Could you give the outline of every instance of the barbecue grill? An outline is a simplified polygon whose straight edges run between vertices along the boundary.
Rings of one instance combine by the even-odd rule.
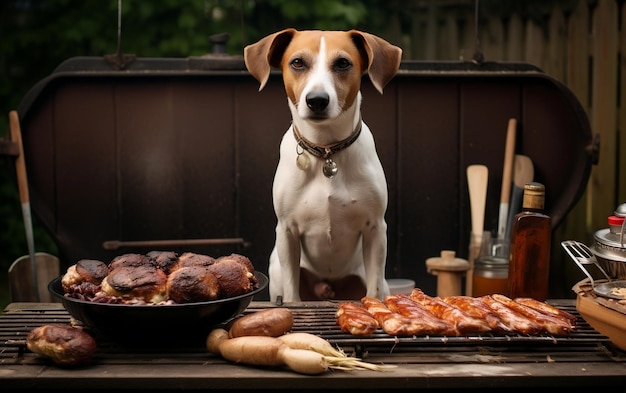
[[[248,256],[258,270],[267,273],[268,260],[274,241],[275,218],[271,201],[271,185],[278,158],[278,144],[290,120],[280,74],[275,71],[261,94],[255,80],[248,74],[240,57],[206,55],[192,58],[134,58],[121,68],[103,58],[83,57],[68,59],[27,93],[19,107],[32,209],[58,245],[61,262],[66,268],[83,257],[109,261],[118,254],[161,249],[198,252],[216,256],[238,252]],[[546,209],[556,228],[583,193],[598,152],[585,112],[567,87],[530,64],[520,63],[420,62],[406,61],[381,97],[367,80],[363,85],[363,116],[374,131],[378,151],[387,175],[389,189],[387,278],[408,277],[427,293],[435,293],[436,279],[426,272],[425,260],[443,250],[457,250],[457,256],[466,258],[470,231],[469,206],[465,168],[478,162],[489,166],[485,229],[496,229],[507,123],[509,118],[518,119],[517,152],[532,157],[536,180],[546,185]],[[554,260],[551,287],[553,299],[571,296],[570,284],[562,282],[563,265]]]
[[[291,389],[295,386],[305,386],[310,389],[351,388],[369,391],[417,388],[421,390],[511,388],[526,389],[536,387],[610,388],[624,391],[626,356],[605,337],[589,326],[576,310],[571,299],[550,303],[576,316],[578,327],[568,337],[509,335],[504,336],[492,335],[460,337],[393,337],[379,331],[370,337],[357,337],[340,331],[335,322],[336,302],[318,302],[294,304],[289,306],[294,316],[294,332],[307,332],[319,335],[348,353],[356,355],[371,363],[397,365],[392,372],[338,371],[322,376],[305,377],[286,371],[233,365],[219,357],[208,354],[203,340],[180,342],[181,337],[164,335],[162,341],[152,341],[149,346],[133,347],[96,335],[98,350],[92,366],[76,370],[59,370],[49,366],[45,359],[26,350],[25,337],[32,328],[49,323],[75,323],[60,304],[13,304],[0,319],[0,380],[4,388],[30,387],[50,389],[71,387],[84,389],[109,387],[124,389],[198,389],[217,388],[240,389]],[[253,302],[244,314],[277,306],[264,302]]]
[[[315,334],[342,348],[346,353],[353,353],[359,357],[365,358],[382,354],[424,351],[443,354],[453,351],[458,351],[466,355],[484,352],[499,353],[503,356],[529,356],[545,350],[574,354],[586,354],[590,356],[598,356],[598,345],[615,350],[608,338],[593,329],[577,312],[572,302],[552,303],[561,309],[577,316],[577,327],[569,336],[506,334],[496,334],[457,336],[390,336],[379,329],[372,336],[362,337],[341,331],[336,322],[336,304],[328,302],[313,306],[309,304],[289,306],[294,316],[293,332],[305,332]],[[22,356],[36,356],[32,354],[24,355],[25,337],[32,328],[48,323],[71,323],[70,315],[61,310],[40,315],[24,310],[17,313],[11,313],[1,322],[19,324],[18,337],[0,337],[0,344],[5,343],[0,353],[1,362],[23,362]],[[95,336],[104,353],[128,348],[132,343],[125,342],[119,343],[109,336],[90,330]],[[180,343],[187,344],[187,351],[204,351],[203,343],[206,336],[196,337],[197,342],[186,342],[184,338],[175,340],[176,350],[180,349]],[[240,315],[244,315],[275,306],[264,302],[254,302]],[[153,342],[149,345],[167,352],[167,345],[160,346]],[[81,325],[80,321],[73,322]]]

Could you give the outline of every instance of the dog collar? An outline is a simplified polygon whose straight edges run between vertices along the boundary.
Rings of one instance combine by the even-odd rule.
[[[323,146],[314,144],[303,137],[300,133],[295,124],[292,124],[293,133],[297,143],[296,148],[297,156],[296,163],[299,169],[306,170],[310,164],[307,156],[303,155],[304,150],[317,157],[321,158],[325,160],[322,170],[323,174],[328,178],[332,178],[337,174],[338,170],[337,164],[332,160],[331,156],[337,152],[346,148],[352,144],[359,137],[362,127],[362,121],[360,118],[355,128],[351,135],[347,138],[338,142],[328,145]],[[299,146],[303,150],[298,150]]]

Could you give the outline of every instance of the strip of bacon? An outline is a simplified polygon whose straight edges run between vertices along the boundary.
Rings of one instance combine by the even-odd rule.
[[[374,316],[383,330],[388,334],[394,336],[404,336],[421,335],[424,327],[420,322],[421,321],[411,319],[391,310],[379,299],[365,296],[361,300],[361,301],[369,312]]]
[[[373,334],[379,326],[377,321],[363,306],[350,302],[344,302],[339,304],[336,314],[337,319],[337,323],[340,327],[341,331],[360,336],[368,336]]]
[[[393,294],[385,297],[384,302],[389,309],[400,314],[405,317],[410,318],[414,324],[421,323],[420,335],[451,335],[456,333],[455,326],[447,321],[438,317],[421,305],[411,299],[407,295],[399,294]]]
[[[489,326],[494,333],[508,333],[513,332],[513,329],[502,320],[497,313],[493,310],[483,301],[475,297],[459,295],[454,296],[448,296],[443,298],[443,301],[458,308],[468,315],[472,317],[484,320]]]
[[[478,297],[483,301],[493,310],[498,314],[498,316],[516,332],[522,334],[532,335],[541,333],[544,329],[541,325],[498,301],[493,298],[493,295],[486,295]]]
[[[394,335],[410,335],[407,331],[407,320],[399,314],[389,310],[386,306],[380,299],[366,296],[366,297],[361,298],[361,301],[370,314],[376,319],[380,326],[387,334]]]
[[[574,326],[576,321],[576,316],[558,308],[551,305],[545,302],[540,301],[533,298],[514,298],[516,302],[532,308],[543,313],[553,315],[563,319],[563,320],[568,321]]]
[[[541,326],[543,330],[551,334],[563,336],[569,334],[573,328],[571,323],[553,315],[546,314],[524,305],[513,300],[502,294],[493,294],[492,297],[497,301],[503,304],[516,312],[517,312],[532,320]]]
[[[492,329],[486,321],[468,315],[458,308],[446,303],[441,298],[428,296],[418,288],[414,288],[409,296],[413,300],[420,304],[430,311],[438,317],[447,321],[455,327],[457,337],[458,336],[470,334],[477,334],[489,332]]]

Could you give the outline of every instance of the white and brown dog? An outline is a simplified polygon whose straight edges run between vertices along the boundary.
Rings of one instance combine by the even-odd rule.
[[[388,199],[386,178],[376,150],[372,133],[361,117],[361,78],[366,72],[375,88],[382,94],[383,88],[397,74],[403,50],[378,37],[362,31],[301,31],[287,29],[272,34],[245,48],[244,57],[247,69],[260,83],[259,91],[267,84],[271,68],[281,68],[293,124],[283,136],[280,148],[280,157],[273,184],[273,202],[277,218],[276,241],[269,263],[269,289],[271,300],[289,302],[302,300],[335,299],[359,299],[363,296],[382,298],[390,293],[385,278],[387,246],[387,225],[385,219]]]

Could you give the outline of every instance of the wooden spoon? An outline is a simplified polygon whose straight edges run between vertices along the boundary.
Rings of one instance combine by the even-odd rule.
[[[485,165],[479,164],[467,166],[467,177],[470,203],[471,213],[471,227],[472,235],[481,238],[484,230],[484,219],[488,181],[488,169]]]
[[[476,164],[467,166],[467,176],[471,214],[471,235],[469,251],[469,259],[470,267],[466,274],[466,295],[471,296],[472,292],[472,287],[474,260],[478,255],[482,241],[484,229],[484,224],[486,200],[488,181],[488,169],[485,165],[479,164]]]

